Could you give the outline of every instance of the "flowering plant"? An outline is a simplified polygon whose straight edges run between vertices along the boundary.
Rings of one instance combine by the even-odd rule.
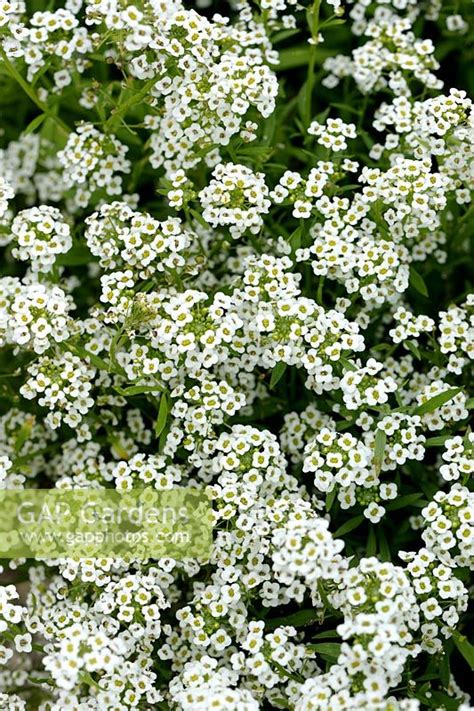
[[[474,665],[469,574],[474,568],[474,438],[469,426],[471,362],[474,354],[474,294],[470,292],[474,116],[467,69],[474,38],[467,0],[137,0],[3,0],[0,4],[0,250],[0,488],[118,489],[202,487],[213,506],[213,547],[206,560],[101,556],[2,560],[0,596],[0,709],[54,711],[125,711],[129,709],[347,711],[471,710],[466,681]]]

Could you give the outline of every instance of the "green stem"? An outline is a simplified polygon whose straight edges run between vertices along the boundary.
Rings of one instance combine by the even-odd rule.
[[[161,77],[161,75],[157,75],[145,83],[142,89],[138,92],[132,95],[115,109],[105,123],[104,128],[105,132],[112,130],[116,125],[118,120],[122,118],[132,106],[144,99],[154,85]]]
[[[52,111],[48,105],[43,103],[32,88],[17,70],[7,56],[3,48],[0,46],[0,55],[5,65],[6,70],[12,79],[18,83],[18,84],[28,96],[35,105],[56,123],[65,134],[69,135],[71,129]]]
[[[318,35],[319,29],[319,16],[321,0],[314,0],[313,7],[308,13],[307,19],[311,34],[312,43],[310,46],[310,51],[307,76],[306,84],[305,107],[305,122],[307,128],[311,122],[312,108],[312,96],[314,84],[314,76],[316,63]]]

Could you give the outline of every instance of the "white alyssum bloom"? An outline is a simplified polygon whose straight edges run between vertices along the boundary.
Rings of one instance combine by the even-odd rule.
[[[192,231],[184,227],[178,218],[169,218],[163,221],[156,220],[149,214],[133,210],[127,203],[116,201],[104,205],[96,212],[86,218],[86,240],[92,254],[99,257],[101,266],[108,270],[131,268],[140,278],[145,279],[160,271],[180,269],[186,268],[188,272],[192,271],[190,248],[196,238]]]
[[[214,227],[221,226],[228,226],[231,234],[235,238],[239,237],[248,230],[253,234],[257,234],[263,225],[262,216],[269,211],[270,203],[268,196],[269,192],[262,173],[255,173],[248,168],[239,164],[227,163],[218,165],[212,173],[213,178],[209,183],[199,194],[200,203],[203,209],[203,218]]]
[[[5,178],[0,176],[0,220],[6,215],[8,207],[8,202],[14,197],[15,193],[13,188],[10,184]]]
[[[463,391],[457,393],[453,393],[453,397],[448,400],[447,402],[431,411],[422,415],[422,423],[430,430],[441,430],[448,423],[462,421],[468,417],[469,413],[466,407],[467,397]],[[436,380],[426,385],[416,393],[416,403],[421,406],[436,396],[453,389],[449,383],[442,380]]]
[[[120,174],[130,173],[131,163],[126,157],[128,147],[119,142],[113,135],[105,135],[101,133],[90,123],[82,123],[75,132],[71,133],[63,150],[58,153],[58,158],[62,168],[62,177],[65,183],[66,187],[74,189],[75,200],[80,207],[86,207],[92,197],[101,192],[105,195],[112,196],[122,194],[122,178]]]
[[[393,318],[397,325],[388,332],[395,343],[401,343],[406,340],[411,339],[416,340],[423,333],[429,333],[433,331],[435,327],[435,321],[428,316],[421,314],[416,316],[401,306],[394,313]]]
[[[31,349],[39,354],[44,353],[52,344],[64,341],[70,336],[70,323],[69,311],[74,307],[72,300],[62,289],[56,286],[49,286],[39,283],[24,283],[15,277],[3,277],[0,281],[0,346],[9,345]]]
[[[444,562],[449,565],[467,566],[474,570],[474,494],[467,488],[458,483],[454,483],[448,492],[438,491],[434,496],[433,501],[421,511],[424,529],[422,535],[426,547],[431,550]]]
[[[348,124],[337,118],[327,119],[323,125],[317,121],[313,121],[308,128],[308,133],[317,137],[317,143],[332,151],[336,152],[345,151],[348,147],[346,139],[355,139],[357,136],[355,124]]]
[[[440,473],[445,481],[451,481],[461,479],[465,480],[474,473],[474,433],[470,432],[463,438],[460,436],[456,436],[447,440],[444,444],[445,450],[442,455],[444,462],[440,467]]]
[[[45,205],[41,205],[19,212],[13,220],[6,240],[0,239],[0,243],[10,243],[12,247],[12,253],[15,258],[24,261],[30,261],[32,271],[45,273],[51,271],[58,255],[66,253],[72,246],[72,241],[70,225],[65,221],[61,212],[56,208]]]
[[[28,367],[28,378],[25,383],[20,389],[20,394],[27,399],[38,398],[39,405],[46,408],[50,411],[46,416],[45,420],[52,429],[58,428],[63,422],[73,428],[77,427],[83,418],[94,405],[94,400],[91,396],[92,382],[96,373],[95,369],[67,350],[62,356],[54,358],[43,356]]]
[[[349,410],[356,410],[366,404],[372,406],[385,403],[388,401],[390,394],[397,390],[397,385],[394,379],[389,375],[383,375],[384,364],[370,357],[365,366],[361,366],[354,370],[347,371],[342,378],[340,386],[343,394],[344,403]]]
[[[379,7],[364,29],[364,34],[367,39],[366,43],[354,50],[351,57],[340,55],[325,60],[324,67],[330,74],[322,81],[326,87],[333,88],[346,76],[353,77],[360,92],[367,94],[388,87],[397,95],[410,95],[410,90],[406,76],[413,77],[431,89],[441,89],[442,83],[434,73],[440,66],[433,55],[435,47],[430,40],[416,38],[409,18],[401,17],[391,10],[386,13],[385,8]]]
[[[441,352],[445,354],[449,354],[449,358],[447,366],[448,371],[453,373],[460,374],[464,367],[468,366],[474,357],[474,300],[473,295],[468,295],[466,302],[458,306],[450,306],[448,310],[439,312],[439,330],[440,334],[438,338]]]

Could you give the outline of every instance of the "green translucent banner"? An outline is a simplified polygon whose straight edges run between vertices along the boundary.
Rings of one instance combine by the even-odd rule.
[[[39,559],[117,557],[129,559],[155,559],[165,557],[177,559],[191,558],[206,559],[211,551],[213,518],[211,503],[202,489],[178,488],[167,491],[145,488],[124,492],[109,489],[41,490],[0,490],[0,558],[35,558]]]

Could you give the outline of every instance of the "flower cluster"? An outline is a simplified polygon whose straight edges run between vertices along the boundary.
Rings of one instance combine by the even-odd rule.
[[[7,212],[8,207],[8,203],[14,196],[14,191],[12,187],[6,179],[2,176],[0,176],[0,219],[4,217]]]
[[[120,195],[122,191],[122,179],[120,174],[127,173],[131,170],[131,163],[126,157],[128,147],[119,142],[114,136],[101,134],[92,124],[84,123],[79,126],[76,131],[71,133],[63,150],[58,153],[58,159],[62,169],[62,179],[66,187],[73,190],[74,202],[81,207],[86,207],[91,199],[96,197],[98,193],[110,196]]]
[[[444,462],[440,468],[440,475],[447,481],[457,480],[461,478],[469,477],[474,471],[474,433],[469,432],[464,440],[459,436],[448,439],[445,443],[445,452],[441,455]]]
[[[144,214],[134,210],[126,203],[117,201],[103,206],[99,210],[86,218],[87,229],[85,235],[87,244],[93,255],[99,257],[101,267],[107,270],[131,269],[142,279],[152,276],[156,271],[191,269],[191,256],[187,253],[196,236],[189,229],[183,228],[178,218],[169,218],[165,221],[160,222],[148,214]]]
[[[53,268],[57,255],[68,252],[72,245],[72,241],[69,224],[64,219],[60,211],[53,207],[44,205],[19,212],[15,217],[10,228],[10,233],[5,241],[0,239],[0,244],[7,243],[12,244],[12,256],[22,261],[31,261],[31,267],[32,271],[48,272]]]
[[[76,356],[67,351],[62,356],[54,358],[43,356],[32,365],[28,367],[28,378],[20,390],[21,395],[28,399],[38,398],[39,405],[50,410],[45,419],[46,424],[53,429],[58,428],[62,422],[75,429],[94,404],[94,400],[91,396],[92,380],[95,374],[95,370],[83,362]]]
[[[68,314],[73,306],[71,297],[66,294],[59,286],[47,286],[40,283],[24,283],[15,277],[3,277],[0,281],[0,346],[9,345],[29,348],[40,354],[44,353],[51,345],[65,341],[70,335]]]
[[[467,606],[468,598],[467,590],[461,581],[455,576],[453,568],[443,562],[431,551],[422,547],[418,552],[412,552],[400,551],[400,557],[406,564],[406,569],[413,582],[413,586],[417,594],[421,618],[420,635],[420,646],[431,655],[442,650],[443,639],[451,637],[460,619],[460,613],[464,612]]]
[[[247,230],[254,234],[258,233],[263,225],[262,214],[266,214],[270,206],[268,198],[268,189],[265,184],[264,175],[260,173],[254,173],[243,165],[229,163],[218,165],[213,172],[213,178],[205,188],[200,192],[199,197],[203,212],[203,217],[212,227],[223,226],[230,226],[229,231],[234,238],[238,238]]]
[[[374,12],[374,18],[367,23],[363,33],[367,41],[352,52],[352,57],[341,55],[327,59],[324,65],[329,74],[323,81],[325,86],[333,88],[345,77],[353,77],[360,91],[365,94],[387,88],[397,96],[410,94],[409,82],[415,79],[430,89],[440,89],[443,85],[434,72],[440,67],[433,55],[435,47],[430,39],[417,39],[409,19],[398,16],[393,10],[386,12],[381,6]]]
[[[330,150],[336,152],[344,151],[348,148],[346,139],[353,139],[357,137],[355,124],[345,124],[340,118],[328,119],[325,124],[321,124],[317,121],[312,122],[308,129],[308,133],[317,137],[317,142],[321,145]]]
[[[425,545],[431,550],[444,562],[451,566],[456,565],[474,567],[474,494],[456,482],[448,492],[438,491],[435,495],[433,501],[426,507],[421,512],[425,528],[422,535]]]
[[[78,17],[67,7],[53,11],[36,12],[25,22],[11,16],[12,22],[7,24],[8,34],[4,42],[4,47],[7,55],[15,58],[22,57],[28,68],[27,77],[31,81],[45,66],[49,66],[54,78],[54,87],[56,91],[60,91],[71,83],[73,72],[83,72],[87,65],[86,55],[93,51],[93,44],[85,27],[80,27]],[[22,15],[26,9],[18,7]],[[14,2],[13,6],[21,3]],[[8,3],[7,8],[13,4]]]

